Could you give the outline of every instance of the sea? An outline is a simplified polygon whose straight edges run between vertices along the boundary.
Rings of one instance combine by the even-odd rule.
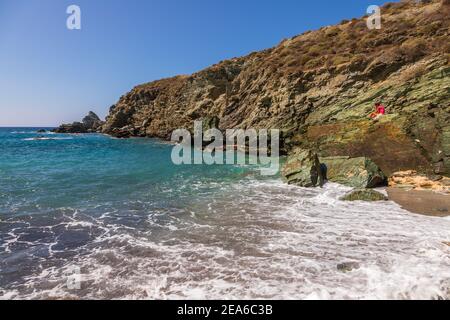
[[[159,140],[141,138],[122,140],[99,134],[69,135],[37,132],[39,128],[0,128],[0,299],[355,299],[450,299],[450,222],[448,218],[429,217],[410,213],[393,202],[346,202],[338,200],[351,189],[331,182],[323,188],[309,189],[286,185],[279,176],[261,176],[258,166],[226,165],[174,165],[171,160],[172,145]]]

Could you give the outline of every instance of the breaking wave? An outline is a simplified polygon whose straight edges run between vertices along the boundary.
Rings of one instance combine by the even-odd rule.
[[[15,218],[1,222],[12,227],[2,246],[3,253],[17,252],[2,262],[6,266],[26,260],[41,260],[41,267],[23,277],[23,281],[0,291],[3,299],[23,298],[44,299],[50,298],[139,299],[425,299],[450,298],[450,249],[445,243],[450,241],[450,221],[410,214],[391,202],[381,203],[348,203],[337,200],[349,189],[332,183],[323,189],[305,189],[286,186],[276,181],[260,181],[248,179],[233,184],[214,185],[221,190],[221,197],[193,203],[180,211],[164,210],[157,212],[139,213],[145,204],[127,203],[136,210],[126,216],[118,210],[111,209],[95,218],[73,208],[65,208],[64,213],[51,224],[37,227],[29,219]],[[81,289],[67,290],[68,275],[75,266],[80,269]],[[336,265],[348,262],[356,264],[356,268],[348,272],[339,271]],[[19,252],[13,247],[25,242],[29,244]],[[30,228],[41,235],[30,239]]]

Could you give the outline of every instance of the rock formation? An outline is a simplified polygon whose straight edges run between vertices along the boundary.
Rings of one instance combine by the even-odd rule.
[[[289,154],[296,147],[315,150],[321,157],[343,156],[371,158],[387,176],[397,171],[412,169],[427,173],[450,174],[450,145],[449,40],[450,8],[449,1],[434,0],[425,2],[407,1],[386,4],[382,9],[383,26],[381,30],[368,30],[365,18],[356,19],[284,40],[276,47],[219,63],[195,74],[174,77],[137,86],[124,96],[111,108],[102,132],[121,137],[140,136],[168,139],[173,129],[192,128],[194,120],[217,117],[219,129],[250,128],[282,129],[283,135],[283,150]],[[381,101],[387,108],[388,115],[377,122],[367,119],[376,101]]]
[[[303,187],[315,187],[319,182],[319,185],[323,185],[323,183],[327,178],[326,170],[323,170],[317,154],[310,150],[297,149],[288,158],[282,169],[282,175],[287,183]]]
[[[320,160],[327,168],[327,172],[328,180],[345,185],[357,188],[373,188],[386,185],[387,183],[387,177],[381,170],[377,164],[370,159],[365,157],[355,157],[355,158],[340,156],[342,157],[321,157]]]
[[[416,171],[412,170],[407,171],[394,173],[389,179],[389,186],[392,187],[401,188],[407,190],[427,190],[450,194],[450,178],[437,175],[428,176],[420,175]]]
[[[352,158],[343,156],[341,157],[319,157],[314,151],[300,149],[293,151],[282,168],[282,176],[287,183],[299,186],[306,187],[316,186],[318,180],[327,180],[356,188],[372,188],[387,185],[387,178],[378,166],[370,159],[363,157]]]
[[[64,124],[57,128],[52,131],[58,133],[92,133],[100,131],[104,123],[94,112],[90,111],[87,116],[83,118],[82,122],[75,122],[71,124]]]

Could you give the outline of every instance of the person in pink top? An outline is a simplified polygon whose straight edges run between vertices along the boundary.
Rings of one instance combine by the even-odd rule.
[[[386,114],[386,109],[381,103],[377,102],[376,104],[375,102],[375,107],[376,111],[372,113],[371,113],[369,117],[374,120],[377,120],[382,116]]]

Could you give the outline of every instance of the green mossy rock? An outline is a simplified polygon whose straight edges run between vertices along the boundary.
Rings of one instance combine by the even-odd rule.
[[[297,149],[294,153],[289,156],[282,169],[282,176],[287,183],[303,187],[311,187],[321,183],[321,179],[327,180],[356,188],[372,188],[385,185],[387,178],[378,166],[370,159],[363,157],[352,158],[348,157],[319,157],[314,151],[306,149]]]
[[[326,165],[328,173],[328,180],[348,186],[356,188],[373,188],[386,185],[387,178],[381,170],[372,160],[365,157],[358,157],[354,158],[346,157],[324,157],[319,160]]]
[[[388,199],[386,196],[381,193],[371,189],[359,189],[361,190],[357,190],[353,191],[345,196],[341,198],[341,200],[346,201],[387,201]]]
[[[318,183],[322,185],[324,177],[320,175],[320,162],[317,154],[310,150],[299,149],[289,156],[287,160],[282,169],[282,175],[284,179],[287,183],[303,187],[315,187]]]

